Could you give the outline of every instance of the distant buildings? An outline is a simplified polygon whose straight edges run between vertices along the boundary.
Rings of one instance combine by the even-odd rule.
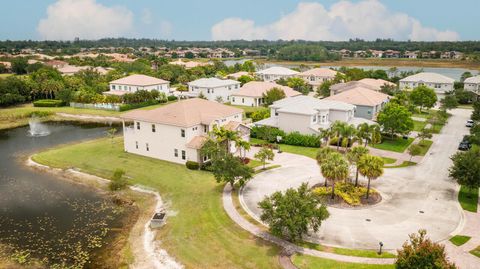
[[[188,83],[188,92],[183,94],[188,97],[198,97],[202,95],[206,98],[211,101],[228,102],[231,94],[240,88],[240,82],[233,80],[228,79],[224,80],[216,78],[202,78]]]
[[[454,84],[455,80],[446,76],[435,73],[426,72],[422,72],[411,76],[409,76],[400,80],[399,84],[400,90],[409,89],[413,89],[419,86],[424,85],[435,90],[435,91],[440,98],[444,96],[445,92],[454,91]]]
[[[121,95],[128,93],[133,93],[139,90],[148,90],[146,91],[156,90],[166,95],[170,95],[170,82],[164,80],[149,76],[139,74],[135,74],[122,78],[112,81],[109,84],[110,91],[104,93],[106,94]]]
[[[256,72],[257,77],[264,81],[275,81],[283,78],[284,79],[297,76],[298,73],[299,75],[299,72],[288,68],[277,66],[275,66]]]
[[[298,132],[304,134],[319,134],[320,130],[329,128],[332,123],[336,121],[341,121],[356,125],[365,122],[374,123],[366,119],[358,118],[354,117],[356,106],[342,102],[329,100],[324,100],[304,95],[296,97],[288,98],[275,102],[270,106],[271,112],[271,117],[266,119],[253,123],[258,126],[268,126],[280,129],[286,132]]]
[[[204,66],[209,65],[209,63],[193,61],[183,61],[180,59],[178,59],[178,60],[170,62],[169,63],[169,64],[182,66],[186,68],[187,69],[189,69],[200,66]]]
[[[337,71],[326,68],[315,68],[299,73],[298,76],[302,78],[309,84],[312,86],[316,87],[327,81],[329,81],[333,80],[336,76],[338,72]]]
[[[67,65],[57,69],[63,75],[73,75],[81,71],[90,69],[97,72],[102,75],[104,75],[108,73],[112,68],[97,67],[85,66],[75,66]]]
[[[480,75],[479,75],[465,79],[464,84],[464,89],[468,91],[474,92],[478,97],[480,94]]]
[[[301,93],[293,90],[292,88],[285,86],[279,85],[273,82],[269,82],[251,81],[242,86],[239,90],[233,93],[230,98],[231,103],[234,105],[250,106],[255,107],[263,105],[264,101],[263,94],[274,88],[282,89],[286,97],[292,97],[301,95]]]
[[[208,156],[202,155],[200,150],[208,139],[214,126],[222,126],[227,129],[239,131],[241,138],[248,141],[250,134],[250,129],[242,124],[242,120],[243,110],[229,106],[197,98],[180,101],[151,110],[135,110],[122,115],[123,122],[124,148],[126,152],[137,154],[176,163],[184,164],[188,161],[200,163],[208,161]],[[232,152],[237,150],[233,142],[231,146]]]

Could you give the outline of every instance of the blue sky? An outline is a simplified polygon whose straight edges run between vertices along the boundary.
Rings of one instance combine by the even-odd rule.
[[[341,40],[358,37],[368,39],[391,37],[395,39],[430,40],[480,40],[480,30],[478,26],[478,12],[480,8],[480,0],[460,0],[454,1],[436,0],[351,0],[342,2],[337,0],[300,1],[286,0],[245,0],[241,1],[215,0],[176,0],[170,1],[146,0],[24,0],[22,1],[5,1],[0,10],[0,39],[69,39],[76,36],[93,39],[105,36],[147,37],[189,40],[233,39],[239,38],[252,39],[262,38],[277,39]],[[76,16],[66,15],[73,11]],[[46,12],[50,5],[52,12]],[[349,21],[357,17],[357,21]]]

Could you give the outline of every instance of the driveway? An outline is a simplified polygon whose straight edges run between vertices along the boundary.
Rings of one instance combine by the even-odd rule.
[[[370,208],[356,209],[341,209],[329,207],[330,217],[323,223],[319,232],[313,235],[311,240],[328,245],[350,248],[377,249],[380,241],[384,243],[384,249],[398,249],[408,238],[408,234],[413,233],[421,229],[426,229],[429,237],[436,241],[442,241],[463,227],[463,214],[457,200],[457,186],[448,176],[448,169],[451,164],[450,156],[456,152],[458,144],[464,134],[468,133],[465,123],[470,116],[471,110],[456,109],[441,134],[434,135],[432,148],[422,162],[414,167],[387,169],[382,177],[372,182],[372,187],[379,191],[383,198],[382,202]],[[324,183],[315,160],[302,156],[286,153],[276,154],[274,163],[282,165],[281,168],[270,170],[259,174],[246,185],[240,198],[243,205],[250,214],[259,219],[260,211],[257,205],[265,196],[279,190],[283,191],[291,187],[298,187],[303,181],[312,184]]]

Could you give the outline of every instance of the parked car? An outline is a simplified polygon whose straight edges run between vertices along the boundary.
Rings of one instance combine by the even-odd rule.
[[[472,120],[468,120],[466,124],[467,125],[465,126],[470,128],[474,126],[474,121]]]
[[[463,139],[460,143],[458,147],[458,150],[464,151],[468,151],[471,147],[471,144],[469,140],[469,136],[467,135],[466,134],[463,138]]]

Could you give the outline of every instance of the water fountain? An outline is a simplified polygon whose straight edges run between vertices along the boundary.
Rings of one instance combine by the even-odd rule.
[[[38,118],[34,117],[33,117],[29,120],[29,124],[30,128],[28,132],[30,136],[35,137],[40,137],[49,135],[50,133],[47,126],[41,122]]]

